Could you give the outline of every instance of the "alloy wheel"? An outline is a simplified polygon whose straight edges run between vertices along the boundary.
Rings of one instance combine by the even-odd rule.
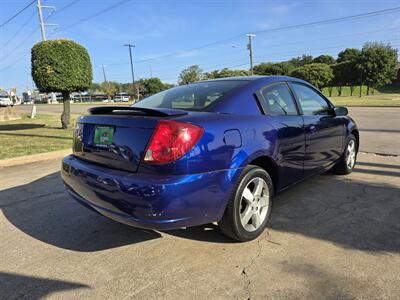
[[[348,169],[352,169],[353,168],[355,164],[356,154],[356,147],[355,142],[354,140],[350,140],[347,146],[346,153],[346,167],[347,165]]]
[[[247,184],[242,193],[240,205],[240,217],[241,223],[243,227],[246,231],[251,232],[257,230],[263,223],[267,215],[270,206],[269,204],[270,198],[268,186],[264,179],[259,177],[255,177]]]

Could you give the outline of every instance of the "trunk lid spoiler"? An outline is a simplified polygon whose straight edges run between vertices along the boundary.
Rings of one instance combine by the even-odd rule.
[[[186,111],[177,109],[157,108],[146,108],[130,106],[101,106],[99,107],[95,107],[88,109],[89,115],[108,115],[112,114],[121,115],[131,115],[129,114],[137,115],[141,115],[159,117],[166,117],[173,116],[186,115],[187,113]]]

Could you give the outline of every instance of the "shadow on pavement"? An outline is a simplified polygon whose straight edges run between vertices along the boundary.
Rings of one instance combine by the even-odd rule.
[[[182,238],[201,241],[205,242],[218,243],[237,243],[237,242],[227,237],[221,233],[217,225],[213,224],[207,224],[199,226],[191,227],[183,229],[165,231],[165,233],[171,235]]]
[[[72,137],[55,136],[47,135],[32,134],[28,134],[24,133],[25,134],[14,133],[10,133],[0,132],[0,135],[16,136],[33,137],[45,138],[60,139],[71,140],[72,142]]]
[[[400,252],[400,189],[396,186],[386,183],[380,178],[378,183],[360,181],[344,176],[336,176],[328,173],[312,179],[282,194],[276,198],[271,216],[269,227],[276,230],[295,233],[331,242],[343,247],[363,250]],[[363,170],[364,173],[374,174],[374,170]]]
[[[11,273],[0,272],[0,299],[42,299],[50,294],[55,292],[76,289],[87,288],[91,288],[84,284],[49,279],[29,276],[22,275]]]
[[[32,124],[23,123],[19,124],[4,124],[0,125],[0,131],[12,131],[23,130],[40,128],[45,127],[45,124]]]
[[[377,132],[394,133],[400,133],[400,130],[384,129],[360,129],[360,132]]]
[[[293,188],[277,197],[271,215],[269,227],[276,230],[295,233],[310,237],[328,241],[349,248],[374,251],[400,251],[400,188],[386,183],[381,183],[367,182],[355,180],[350,177],[327,174],[313,178]],[[43,242],[65,249],[87,252],[103,250],[160,238],[161,234],[155,231],[138,229],[117,223],[86,209],[71,199],[65,192],[58,171],[28,184],[0,191],[0,208],[7,219],[22,232]],[[183,238],[216,243],[228,243],[233,242],[220,233],[217,226],[210,224],[191,228],[168,231],[164,233]],[[373,170],[364,170],[363,172],[373,172]]]
[[[361,166],[376,167],[383,168],[396,169],[400,169],[400,166],[398,165],[393,165],[380,163],[362,162],[357,162],[357,166]]]
[[[73,200],[64,190],[59,173],[56,172],[28,184],[0,191],[0,208],[7,219],[20,230],[26,234],[43,242],[62,248],[77,251],[87,252],[103,250],[141,242],[161,237],[158,232],[138,229],[115,222],[85,208]]]

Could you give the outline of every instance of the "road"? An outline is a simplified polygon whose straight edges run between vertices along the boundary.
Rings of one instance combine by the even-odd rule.
[[[348,176],[337,176],[326,174],[316,177],[280,195],[275,201],[268,229],[258,240],[246,243],[235,243],[222,236],[214,224],[192,228],[163,232],[137,229],[113,222],[82,207],[67,196],[60,181],[58,160],[0,169],[0,299],[77,299],[81,298],[102,299],[223,299],[300,299],[398,299],[400,290],[400,157],[387,157],[361,153],[355,172]]]
[[[400,107],[394,108],[378,108],[374,107],[370,108],[366,107],[351,107],[349,110],[349,115],[354,118],[358,125],[360,130],[361,140],[360,150],[365,152],[386,154],[393,155],[400,155]],[[37,113],[61,113],[62,109],[62,105],[37,105]],[[85,114],[88,108],[92,107],[94,105],[76,104],[72,104],[71,109],[72,113],[77,114]],[[25,112],[29,112],[32,108],[29,106],[20,106],[20,109]]]

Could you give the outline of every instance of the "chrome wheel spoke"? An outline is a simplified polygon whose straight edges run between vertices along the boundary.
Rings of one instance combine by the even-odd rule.
[[[259,206],[262,207],[267,207],[269,203],[269,196],[264,195],[264,196],[260,198],[259,202]]]
[[[259,228],[259,227],[261,224],[262,223],[261,218],[259,211],[255,212],[252,216],[252,224],[255,228],[255,229]]]
[[[260,178],[259,177],[255,183],[254,195],[257,196],[261,196],[264,186],[264,184],[265,182]]]
[[[254,200],[254,196],[253,194],[248,187],[246,187],[243,192],[243,193],[242,197],[247,201],[245,202],[252,203]]]
[[[241,221],[243,226],[246,226],[249,222],[253,214],[252,207],[250,206],[249,205],[241,215]]]

